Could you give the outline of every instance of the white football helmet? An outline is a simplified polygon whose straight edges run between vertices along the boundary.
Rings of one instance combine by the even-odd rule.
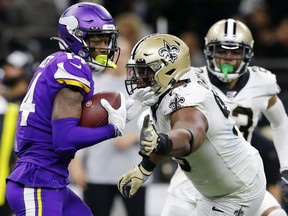
[[[155,95],[158,97],[172,88],[182,76],[188,72],[190,68],[190,61],[189,48],[182,40],[175,36],[168,34],[162,34],[152,34],[145,37],[138,42],[133,49],[128,64],[126,65],[127,71],[127,78],[125,81],[126,88],[129,95],[133,94],[135,89],[143,88],[150,86]]]
[[[247,72],[247,68],[254,54],[253,51],[253,47],[254,41],[251,33],[248,27],[240,21],[232,19],[224,19],[215,23],[209,30],[205,38],[205,47],[204,51],[206,58],[208,71],[215,75],[220,81],[225,82],[230,82],[235,79]],[[241,52],[242,56],[239,58],[224,58],[218,56],[219,50],[237,50],[237,52]],[[228,59],[233,60],[237,60],[235,65],[225,64],[224,65],[223,61]]]

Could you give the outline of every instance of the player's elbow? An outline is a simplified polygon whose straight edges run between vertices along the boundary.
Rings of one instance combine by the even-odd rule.
[[[52,129],[53,143],[54,151],[60,153],[60,154],[64,154],[68,152],[76,152],[77,148],[76,149],[77,144],[75,140],[75,136],[78,136],[77,131],[73,130],[80,120],[76,118],[62,118],[64,119],[60,119],[52,121]]]
[[[67,139],[53,139],[53,141],[54,151],[60,154],[65,154],[73,152],[75,152],[78,150],[74,147],[76,146],[71,145],[71,141]]]
[[[162,164],[170,160],[172,158],[169,156],[165,156],[161,155],[151,154],[149,157],[150,160],[155,164]]]

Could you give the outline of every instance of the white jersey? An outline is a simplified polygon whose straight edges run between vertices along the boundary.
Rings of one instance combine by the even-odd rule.
[[[258,181],[259,185],[251,185],[259,171],[259,165],[262,161],[257,150],[248,143],[245,140],[237,128],[235,128],[235,121],[230,118],[227,108],[221,99],[212,89],[210,84],[198,73],[191,73],[191,82],[186,85],[178,87],[174,89],[162,99],[156,112],[157,119],[156,124],[160,132],[166,132],[170,130],[170,117],[171,113],[180,108],[194,106],[205,115],[208,123],[208,130],[206,134],[206,138],[202,146],[196,151],[186,157],[176,158],[190,181],[192,182],[199,192],[207,198],[212,199],[223,197],[241,202],[241,199],[237,199],[250,187],[258,187],[258,192],[254,191],[254,194],[250,194],[250,199],[255,198],[265,190],[265,176],[264,183]],[[264,171],[262,166],[260,173],[264,176]]]
[[[236,123],[243,135],[246,140],[250,143],[252,136],[252,134],[262,114],[267,108],[269,99],[280,92],[280,89],[277,83],[275,75],[263,68],[255,66],[251,67],[248,67],[248,73],[244,74],[238,82],[236,87],[233,90],[223,89],[223,85],[220,84],[221,87],[217,86],[217,82],[221,82],[215,77],[215,80],[211,80],[214,88],[217,93],[224,101],[228,106],[231,115],[233,119],[235,119]],[[208,80],[208,74],[207,67],[201,67],[199,68],[192,68],[192,71],[197,71],[198,73],[202,73]]]
[[[219,96],[220,95],[227,105],[230,111],[232,118],[235,119],[236,123],[246,140],[251,141],[252,133],[256,126],[258,121],[261,116],[261,113],[267,109],[268,102],[271,97],[276,94],[279,93],[280,89],[277,83],[275,75],[263,68],[253,66],[248,68],[249,73],[243,75],[247,76],[241,86],[235,90],[230,90],[217,87],[217,80],[212,81],[215,85],[212,86]],[[183,200],[195,206],[195,198],[197,195],[197,191],[179,167],[171,179],[168,191]],[[194,68],[194,66],[191,70],[204,75],[207,80],[208,78],[208,72],[206,67],[200,67]],[[270,204],[275,206],[279,205],[274,198],[269,200]],[[169,215],[169,213],[163,213],[160,215]],[[266,193],[265,200],[267,198]],[[259,215],[261,215],[260,211]]]

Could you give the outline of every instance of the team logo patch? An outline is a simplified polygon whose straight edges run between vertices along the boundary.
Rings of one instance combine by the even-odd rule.
[[[85,104],[86,107],[88,107],[92,106],[93,102],[90,100],[88,100]]]
[[[239,210],[235,210],[234,213],[235,216],[244,216],[244,213],[243,208],[242,206]]]
[[[178,58],[178,54],[180,51],[179,47],[178,47],[174,45],[170,45],[167,41],[163,40],[164,44],[164,48],[163,46],[159,51],[159,54],[160,56],[165,58],[166,60],[171,62],[174,63],[174,61]]]
[[[169,109],[170,108],[173,110],[171,111],[175,111],[182,107],[181,103],[182,105],[185,101],[185,98],[184,97],[180,97],[176,94],[175,98],[173,99],[172,100],[169,105]]]
[[[228,91],[226,94],[226,96],[230,99],[234,99],[236,94],[237,94],[237,91]]]

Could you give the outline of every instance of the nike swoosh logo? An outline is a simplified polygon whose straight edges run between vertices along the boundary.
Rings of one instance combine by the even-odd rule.
[[[75,64],[72,62],[69,63],[79,69],[83,68],[82,67],[82,65],[80,63],[79,65]]]
[[[212,210],[215,211],[224,213],[225,212],[219,209],[214,206],[213,205]]]

